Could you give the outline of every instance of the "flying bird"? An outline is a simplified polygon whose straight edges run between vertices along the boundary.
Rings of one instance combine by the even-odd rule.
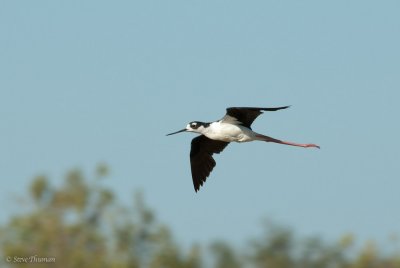
[[[291,106],[282,106],[284,107],[267,108],[245,107],[231,107],[226,109],[226,115],[221,119],[217,121],[209,123],[194,121],[190,122],[184,129],[168,134],[167,136],[183,132],[192,132],[202,134],[191,141],[190,161],[193,183],[196,193],[206,180],[217,163],[212,157],[214,153],[218,154],[223,151],[226,146],[231,142],[248,142],[257,140],[307,148],[313,147],[320,148],[317,144],[304,144],[280,140],[257,133],[251,129],[251,125],[256,118],[265,111],[275,111],[287,108]]]

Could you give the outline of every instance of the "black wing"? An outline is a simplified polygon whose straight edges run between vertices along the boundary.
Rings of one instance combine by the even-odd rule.
[[[209,175],[213,169],[215,167],[216,163],[212,156],[214,153],[218,153],[222,152],[225,147],[230,143],[216,140],[212,140],[203,135],[201,135],[193,139],[191,143],[190,159],[191,163],[191,170],[194,187],[196,193],[206,180]]]
[[[287,108],[291,106],[284,106],[282,107],[268,108],[246,107],[231,107],[227,108],[227,112],[223,120],[229,120],[229,117],[237,119],[240,122],[245,126],[251,129],[251,125],[256,118],[261,114],[262,114],[262,111],[275,111]]]

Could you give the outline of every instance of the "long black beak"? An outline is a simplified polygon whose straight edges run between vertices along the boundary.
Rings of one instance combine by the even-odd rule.
[[[178,131],[165,135],[167,136],[175,134],[186,131],[186,129],[183,129]]]

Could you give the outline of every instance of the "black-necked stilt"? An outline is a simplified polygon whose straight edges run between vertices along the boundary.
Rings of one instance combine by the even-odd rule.
[[[197,192],[216,165],[216,163],[212,156],[215,153],[219,153],[231,142],[247,142],[257,140],[307,148],[310,147],[321,148],[317,145],[313,144],[302,144],[280,140],[257,133],[251,129],[251,125],[256,118],[264,111],[275,111],[288,108],[290,106],[283,106],[285,107],[267,108],[243,107],[233,107],[227,108],[226,114],[222,119],[215,122],[207,123],[196,121],[191,122],[183,129],[166,135],[168,136],[182,132],[193,132],[202,134],[192,140],[191,145],[190,157],[192,177],[195,191]]]

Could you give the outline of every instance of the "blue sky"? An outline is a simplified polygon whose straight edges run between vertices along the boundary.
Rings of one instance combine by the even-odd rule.
[[[261,232],[260,223],[266,216],[291,227],[300,235],[320,235],[328,240],[350,231],[361,239],[385,241],[391,233],[400,233],[399,119],[400,79],[400,5],[398,1],[69,1],[3,1],[0,5],[0,149],[0,176],[4,185],[0,188],[1,222],[21,210],[14,196],[22,196],[33,176],[46,173],[57,185],[67,170],[77,167],[90,174],[98,162],[110,164],[112,174],[106,184],[112,187],[122,202],[129,203],[134,190],[143,189],[148,204],[155,209],[160,219],[171,226],[179,242],[187,244],[222,239],[239,243]],[[216,156],[217,167],[199,193],[195,194],[191,180],[188,154],[192,133],[168,137],[164,134],[181,129],[191,120],[212,121],[221,118],[228,106],[277,106],[292,105],[290,109],[261,115],[253,125],[254,130],[273,137],[300,142],[311,142],[321,145],[321,151],[259,142],[229,145],[223,153]]]

